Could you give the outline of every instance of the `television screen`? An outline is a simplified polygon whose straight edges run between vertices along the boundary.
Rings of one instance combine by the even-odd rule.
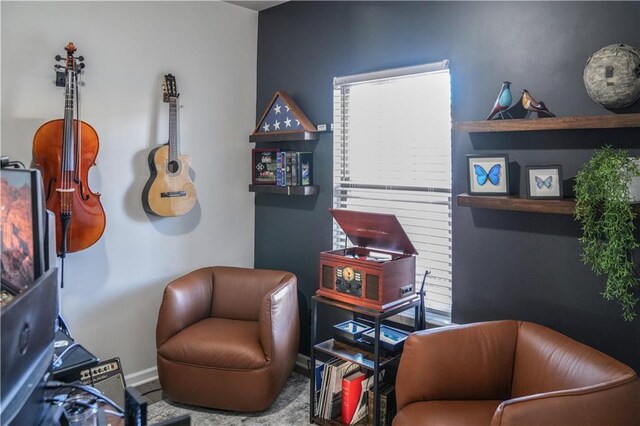
[[[3,168],[0,172],[0,191],[1,197],[0,232],[2,244],[0,259],[2,267],[1,278],[3,287],[16,294],[23,291],[37,279],[44,271],[44,203],[40,171],[33,169],[15,169]]]

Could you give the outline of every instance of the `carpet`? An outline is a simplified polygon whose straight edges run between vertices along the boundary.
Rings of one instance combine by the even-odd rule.
[[[150,425],[182,415],[187,414],[191,415],[191,425],[199,426],[265,425],[270,426],[293,425],[309,425],[309,378],[294,372],[281,393],[266,412],[242,413],[196,407],[165,400],[150,405],[147,409],[148,424]]]

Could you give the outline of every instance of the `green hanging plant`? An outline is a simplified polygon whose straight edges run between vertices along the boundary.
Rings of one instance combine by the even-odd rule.
[[[634,214],[630,203],[629,184],[633,176],[640,176],[640,170],[625,150],[615,150],[608,145],[596,152],[589,162],[582,166],[576,177],[575,190],[576,199],[575,218],[581,222],[583,235],[580,239],[583,248],[582,261],[590,266],[597,275],[606,274],[607,278],[605,290],[602,294],[606,300],[616,301],[621,305],[623,318],[627,321],[633,320],[636,315],[635,308],[638,301],[635,291],[638,281],[632,254],[640,245],[634,238]]]

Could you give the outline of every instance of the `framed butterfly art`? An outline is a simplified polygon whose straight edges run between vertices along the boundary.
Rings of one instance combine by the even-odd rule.
[[[538,199],[563,199],[563,193],[562,167],[558,165],[546,165],[542,166],[525,166],[525,176],[527,180],[527,198]]]
[[[496,154],[491,156],[479,155],[467,155],[467,168],[469,191],[469,195],[509,195],[509,162],[507,154]]]

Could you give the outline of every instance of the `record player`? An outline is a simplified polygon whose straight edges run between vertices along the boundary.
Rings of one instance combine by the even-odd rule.
[[[356,246],[343,249],[320,252],[320,280],[317,295],[364,307],[382,312],[408,299],[415,297],[416,250],[395,215],[336,209],[329,209],[331,214],[350,240]]]

